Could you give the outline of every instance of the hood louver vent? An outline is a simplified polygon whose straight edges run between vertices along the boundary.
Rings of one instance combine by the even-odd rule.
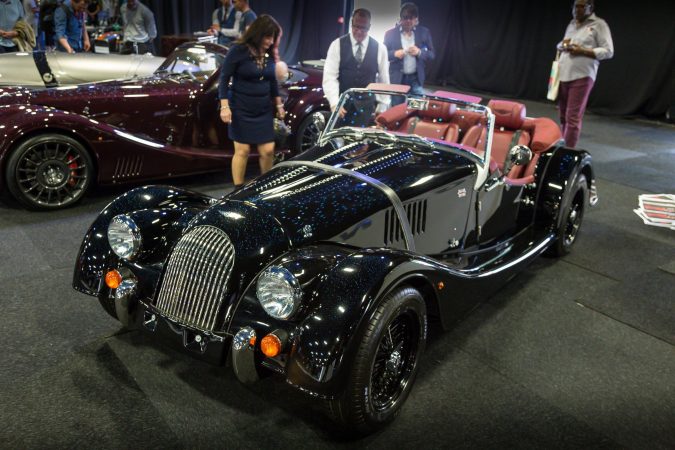
[[[426,230],[427,208],[427,199],[404,204],[404,207],[413,236],[423,234]],[[389,208],[385,213],[384,241],[385,245],[389,245],[404,238],[398,217],[393,208]]]

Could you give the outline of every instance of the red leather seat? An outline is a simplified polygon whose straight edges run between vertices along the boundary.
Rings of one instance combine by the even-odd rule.
[[[495,116],[495,126],[493,134],[491,156],[502,171],[510,149],[516,145],[529,145],[531,137],[529,132],[523,129],[526,113],[526,109],[525,105],[517,102],[498,100],[492,100],[487,104]],[[519,178],[525,166],[513,166],[507,175],[508,178]]]
[[[529,163],[521,169],[520,173],[514,173],[514,177],[510,177],[510,184],[527,184],[534,181],[534,174],[540,154],[554,145],[562,139],[562,134],[560,129],[556,122],[549,118],[544,117],[542,118],[526,118],[524,128],[530,132],[532,136],[530,147],[533,153],[533,157]]]
[[[450,119],[456,111],[456,105],[438,101],[430,100],[427,110],[413,110],[407,109],[405,104],[398,105],[393,107],[381,114],[376,118],[376,122],[385,129],[410,134],[414,134],[425,137],[452,142],[457,142],[459,134],[459,126],[455,123],[451,123]]]

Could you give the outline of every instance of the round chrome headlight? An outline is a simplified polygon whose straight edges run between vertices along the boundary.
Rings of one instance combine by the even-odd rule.
[[[107,234],[109,243],[114,253],[121,258],[128,259],[132,259],[139,252],[141,244],[141,238],[140,229],[132,219],[126,215],[122,214],[114,217],[110,223]]]
[[[261,305],[270,316],[279,319],[287,319],[296,311],[300,303],[302,293],[300,285],[296,277],[288,270],[282,267],[276,266],[271,266],[264,271],[257,280],[256,291],[257,297]]]

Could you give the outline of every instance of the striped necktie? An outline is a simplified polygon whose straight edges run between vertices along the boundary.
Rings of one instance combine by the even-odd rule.
[[[357,45],[357,49],[355,55],[355,59],[356,59],[358,63],[362,63],[363,60],[362,43],[359,42]]]

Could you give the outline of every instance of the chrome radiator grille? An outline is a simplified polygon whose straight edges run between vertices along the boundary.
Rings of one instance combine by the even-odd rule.
[[[190,231],[181,238],[172,253],[167,264],[156,307],[160,313],[177,322],[205,331],[214,331],[219,309],[226,295],[234,258],[234,248],[228,236],[219,229],[209,226],[199,226]]]

